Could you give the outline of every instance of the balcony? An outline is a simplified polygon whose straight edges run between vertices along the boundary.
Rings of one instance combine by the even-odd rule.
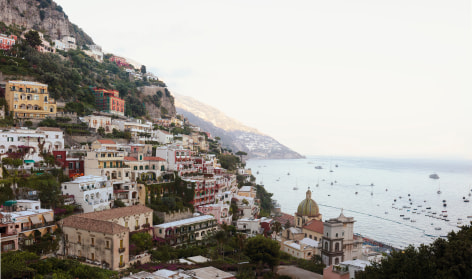
[[[125,250],[125,248],[123,247],[121,248],[119,248],[118,251],[119,253],[123,253]]]
[[[138,226],[137,224],[135,227],[135,230],[139,230],[140,228],[139,224]]]

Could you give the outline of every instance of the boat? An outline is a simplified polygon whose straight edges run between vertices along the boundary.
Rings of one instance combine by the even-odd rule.
[[[469,202],[469,199],[465,199],[464,202]]]
[[[300,189],[296,186],[292,188],[294,189],[292,190],[296,190]]]
[[[472,216],[467,216],[467,218],[471,219],[472,217]]]
[[[431,175],[430,173],[429,178],[434,179],[439,179],[439,176],[435,173],[432,174]]]
[[[322,166],[315,166],[315,169],[322,169]]]
[[[441,228],[439,227],[435,227],[435,230],[441,230]]]

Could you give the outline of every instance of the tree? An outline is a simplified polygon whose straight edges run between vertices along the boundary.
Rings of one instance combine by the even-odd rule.
[[[33,30],[29,30],[25,35],[25,38],[27,42],[30,46],[34,48],[42,44],[42,42],[38,32]]]
[[[11,252],[6,253],[2,252],[1,265],[2,266],[1,273],[2,278],[20,278],[27,277],[31,278],[35,271],[35,270],[28,265],[29,262],[38,260],[40,258],[35,254],[30,252],[18,251]]]
[[[250,259],[251,263],[259,265],[266,264],[272,269],[277,265],[279,260],[280,254],[280,246],[278,242],[258,234],[257,236],[249,239],[246,244],[245,253]]]
[[[97,132],[100,136],[104,136],[105,134],[105,129],[103,127],[99,127],[97,131]]]
[[[142,65],[140,71],[141,69],[141,73],[144,74],[146,73],[146,66],[144,65]]]
[[[131,236],[131,240],[130,242],[136,246],[136,253],[139,254],[152,248],[153,243],[152,242],[152,237],[149,233],[145,232],[138,232],[140,233],[135,233]]]
[[[440,238],[436,239],[431,245],[421,245],[417,248],[411,245],[401,251],[394,251],[386,258],[379,263],[374,263],[370,266],[366,267],[365,271],[356,274],[356,278],[368,279],[371,278],[465,278],[472,278],[472,267],[471,263],[472,255],[472,226],[463,226],[459,232],[449,232],[447,240]]]
[[[224,243],[227,239],[227,235],[225,231],[221,230],[217,232],[216,232],[214,236],[214,237],[220,247],[219,246],[218,250],[223,252],[223,261],[224,259],[224,254],[223,247]]]
[[[277,221],[276,220],[272,226],[273,231],[277,234],[279,234],[282,230],[282,226],[280,222]]]

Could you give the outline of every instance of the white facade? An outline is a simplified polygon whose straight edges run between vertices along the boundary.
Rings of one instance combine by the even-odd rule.
[[[260,219],[248,218],[241,218],[243,219],[238,219],[237,222],[236,229],[239,231],[245,232],[247,234],[251,236],[254,236],[261,233],[261,230]]]
[[[162,144],[168,144],[173,142],[173,135],[166,131],[161,130],[157,130],[156,133],[157,141]]]
[[[106,116],[94,115],[91,115],[83,117],[83,122],[88,123],[88,127],[91,128],[95,129],[97,131],[100,127],[104,128],[106,133],[111,133],[112,131],[112,126],[111,128],[112,122],[111,117]]]
[[[62,195],[73,195],[76,203],[81,205],[85,213],[104,210],[112,208],[112,202],[114,198],[113,187],[110,181],[107,181],[107,176],[83,176],[77,178],[73,181],[61,183]]]
[[[41,152],[40,147],[41,144],[44,152],[50,152],[64,148],[64,138],[62,130],[55,128],[49,128],[41,127],[35,130],[30,130],[26,128],[16,129],[12,129],[8,131],[0,131],[0,154],[14,152],[18,152],[22,149],[27,150],[23,158],[27,164],[44,160],[40,155]]]

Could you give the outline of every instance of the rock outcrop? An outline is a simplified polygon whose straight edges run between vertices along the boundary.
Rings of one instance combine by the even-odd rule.
[[[139,92],[138,96],[143,102],[146,108],[147,114],[152,118],[161,118],[164,116],[171,117],[176,115],[176,109],[174,105],[174,98],[171,94],[166,87],[154,86],[145,86],[139,88]]]
[[[42,32],[45,36],[51,40],[58,39],[62,39],[63,36],[72,36],[75,38],[78,45],[89,44],[93,44],[93,40],[77,26],[69,21],[67,15],[63,12],[62,7],[51,0],[0,0],[0,21],[4,22],[7,25],[17,25],[25,28],[25,30],[34,29]]]

